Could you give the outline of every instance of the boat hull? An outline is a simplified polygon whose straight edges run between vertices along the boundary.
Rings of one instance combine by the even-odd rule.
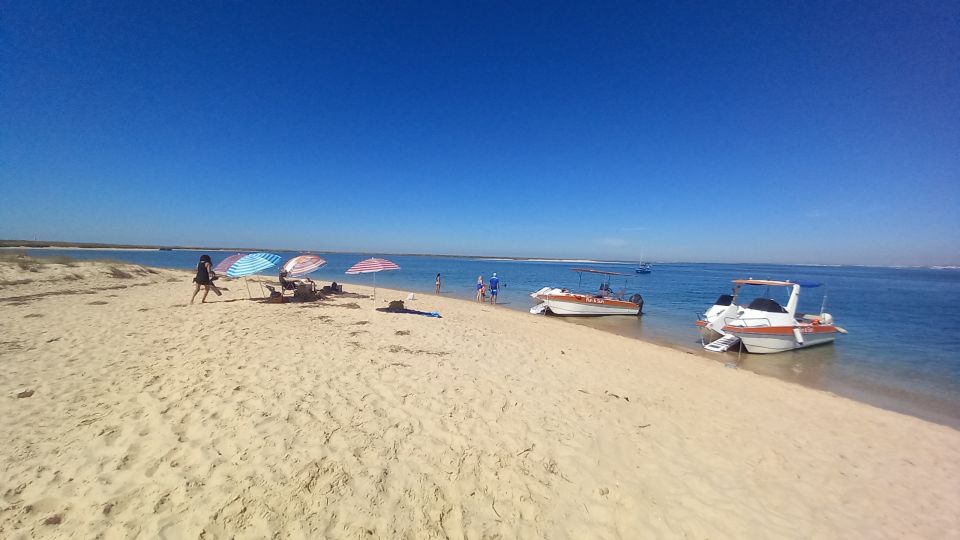
[[[740,340],[747,352],[757,354],[770,354],[831,343],[835,341],[838,331],[833,327],[778,327],[742,328],[726,326],[724,331],[737,336]],[[798,333],[802,341],[797,340]]]
[[[710,327],[707,321],[697,320],[696,325],[698,330],[704,343],[710,343],[724,336],[725,335]]]
[[[617,315],[638,315],[640,311],[640,304],[608,298],[599,298],[581,295],[550,296],[539,297],[552,314],[564,316],[594,316]]]

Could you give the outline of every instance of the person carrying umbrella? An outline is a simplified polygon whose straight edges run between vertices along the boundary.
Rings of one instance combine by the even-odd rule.
[[[193,304],[201,286],[205,288],[201,303],[205,303],[206,298],[211,288],[217,296],[222,296],[221,292],[213,282],[217,277],[215,272],[212,267],[212,262],[209,255],[203,254],[200,258],[197,268],[197,273],[193,281],[196,285],[190,304]]]

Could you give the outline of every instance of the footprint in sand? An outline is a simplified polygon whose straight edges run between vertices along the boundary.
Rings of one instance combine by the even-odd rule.
[[[119,438],[119,429],[115,426],[110,426],[105,428],[100,432],[99,436],[103,438],[105,446],[112,446],[115,441]]]
[[[57,515],[61,515],[60,512],[63,508],[62,501],[56,498],[49,497],[47,498],[43,498],[29,504],[24,507],[24,512],[31,514],[35,514],[48,515],[52,514]]]

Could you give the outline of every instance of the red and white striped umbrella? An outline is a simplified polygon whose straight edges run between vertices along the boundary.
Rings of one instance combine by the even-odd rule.
[[[309,254],[295,257],[289,260],[284,264],[283,269],[288,273],[289,277],[300,277],[313,272],[327,264],[325,260],[315,255]]]
[[[398,270],[401,268],[391,261],[380,258],[370,258],[361,261],[349,268],[345,273],[349,275],[353,275],[365,273],[374,273],[374,288],[373,295],[374,305],[376,305],[376,273],[388,270]]]
[[[380,258],[369,258],[357,263],[348,269],[345,273],[349,275],[352,275],[364,273],[373,273],[388,270],[399,270],[400,267],[394,263],[388,260]]]

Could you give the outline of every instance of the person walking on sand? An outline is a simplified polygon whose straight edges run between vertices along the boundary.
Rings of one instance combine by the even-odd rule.
[[[439,272],[436,276],[435,285],[435,294],[439,295],[441,290],[441,275]]]
[[[483,302],[483,291],[484,285],[482,275],[480,275],[477,280],[476,289],[476,302]]]
[[[205,303],[206,298],[211,288],[218,297],[222,294],[213,282],[217,277],[212,267],[212,262],[209,255],[201,255],[197,268],[197,273],[193,281],[196,285],[190,304],[193,304],[196,296],[199,291],[201,286],[205,288],[201,303]]]
[[[497,299],[499,284],[499,279],[496,272],[494,272],[490,280],[490,288],[489,286],[490,294],[490,304],[497,304]]]

